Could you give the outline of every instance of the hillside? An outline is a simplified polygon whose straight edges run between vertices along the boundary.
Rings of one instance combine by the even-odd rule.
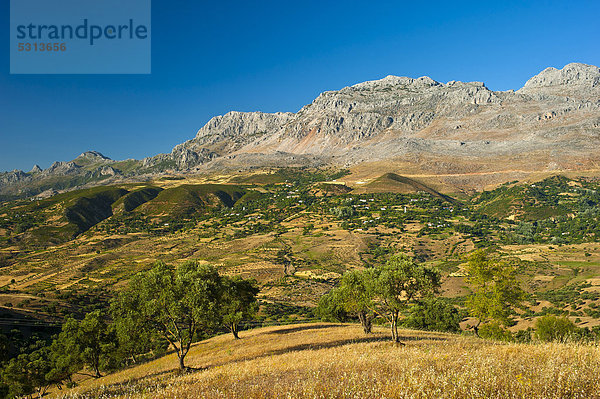
[[[355,193],[377,193],[388,192],[405,194],[423,192],[428,193],[435,197],[442,199],[451,203],[456,201],[452,198],[443,194],[432,188],[413,179],[398,175],[394,173],[387,173],[364,185],[354,190]]]
[[[380,328],[370,335],[365,335],[358,325],[320,323],[261,328],[242,332],[242,340],[234,340],[229,334],[196,343],[188,355],[193,371],[185,375],[178,375],[175,370],[178,361],[174,354],[94,380],[81,381],[79,387],[66,392],[53,392],[57,397],[80,398],[90,397],[133,398],[279,398],[283,397],[306,398],[504,398],[511,397],[544,398],[599,398],[600,387],[596,372],[600,366],[599,347],[562,344],[506,344],[451,334],[402,330],[401,337],[406,346],[398,346],[388,341],[387,332]]]
[[[311,320],[312,310],[321,296],[335,286],[343,272],[383,262],[393,253],[404,252],[423,263],[437,266],[443,273],[441,296],[460,307],[469,291],[464,280],[463,266],[465,256],[477,248],[489,248],[505,259],[518,261],[520,282],[530,295],[523,313],[516,315],[512,331],[524,330],[545,314],[566,315],[580,327],[590,328],[600,324],[600,247],[599,182],[594,179],[573,179],[557,176],[526,184],[511,183],[452,202],[427,185],[389,173],[374,181],[379,192],[359,194],[340,182],[348,177],[342,172],[290,170],[261,175],[256,172],[246,180],[260,181],[264,184],[203,184],[191,179],[159,179],[149,184],[102,187],[70,192],[39,201],[18,201],[5,204],[0,215],[0,313],[13,320],[14,314],[28,312],[38,318],[54,321],[106,306],[106,301],[136,273],[149,268],[157,259],[175,265],[192,259],[216,265],[223,274],[256,278],[260,285],[261,321]],[[68,211],[78,204],[72,220],[95,222],[105,210],[108,216],[80,233],[78,225],[67,220]],[[408,193],[398,193],[398,185],[411,187]],[[104,199],[96,206],[86,206],[95,198]],[[355,190],[371,184],[368,180],[364,185],[354,185]],[[45,239],[40,233],[53,234]]]

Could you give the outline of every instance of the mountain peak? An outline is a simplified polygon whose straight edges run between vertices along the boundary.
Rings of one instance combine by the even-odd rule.
[[[97,151],[86,151],[79,155],[76,159],[98,160],[109,160],[111,159],[105,156],[101,153]]]
[[[518,92],[528,94],[544,94],[577,97],[598,98],[600,94],[600,68],[595,66],[581,63],[571,63],[566,65],[561,69],[557,69],[553,67],[548,67],[538,74],[529,79],[525,84]]]

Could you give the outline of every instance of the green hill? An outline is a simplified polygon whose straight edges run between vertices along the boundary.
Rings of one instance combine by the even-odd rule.
[[[203,184],[197,185],[185,184],[176,187],[163,190],[156,197],[140,206],[136,211],[151,217],[157,217],[157,216],[174,218],[189,217],[195,214],[200,213],[211,207],[218,207],[222,206],[231,207],[241,198],[248,191],[238,186],[214,184]]]
[[[387,173],[354,191],[358,193],[396,193],[405,194],[419,192],[425,192],[431,194],[431,195],[452,203],[456,202],[456,200],[449,196],[441,193],[413,179],[398,175],[394,173]]]

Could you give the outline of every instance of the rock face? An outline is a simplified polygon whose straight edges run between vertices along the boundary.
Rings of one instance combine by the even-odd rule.
[[[532,78],[518,91],[497,92],[490,90],[481,82],[457,82],[439,83],[425,76],[417,79],[393,76],[323,93],[296,114],[286,113],[267,114],[258,112],[245,113],[233,112],[211,119],[198,133],[195,138],[176,147],[168,157],[180,168],[223,167],[229,163],[232,167],[257,166],[278,157],[282,166],[294,155],[310,156],[317,162],[348,166],[364,162],[401,159],[413,162],[420,158],[441,162],[442,169],[458,159],[466,160],[474,158],[488,162],[505,162],[506,158],[522,157],[532,168],[563,168],[575,162],[584,163],[595,157],[600,140],[600,68],[591,65],[570,64],[559,70],[550,67]]]
[[[43,174],[47,176],[52,175],[62,175],[73,174],[77,172],[80,167],[74,161],[64,162],[57,161],[52,164],[49,168],[42,171],[42,175]]]
[[[597,101],[600,100],[600,68],[595,66],[575,63],[570,63],[560,70],[550,67],[528,80],[524,86],[517,92],[524,94],[532,94],[562,96],[566,96]]]

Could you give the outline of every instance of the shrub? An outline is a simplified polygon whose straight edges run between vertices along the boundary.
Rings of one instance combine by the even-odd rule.
[[[551,315],[547,315],[538,319],[535,324],[536,331],[535,334],[536,338],[542,341],[562,341],[570,337],[572,337],[577,333],[578,329],[575,324],[564,316],[559,317]]]
[[[479,329],[479,335],[483,338],[496,340],[503,341],[513,341],[514,339],[513,335],[509,330],[505,329],[497,322],[490,322],[492,323],[483,324]]]
[[[414,306],[410,310],[410,314],[403,324],[408,327],[424,330],[456,332],[461,332],[459,323],[463,318],[456,307],[439,299],[430,298],[422,301]]]

